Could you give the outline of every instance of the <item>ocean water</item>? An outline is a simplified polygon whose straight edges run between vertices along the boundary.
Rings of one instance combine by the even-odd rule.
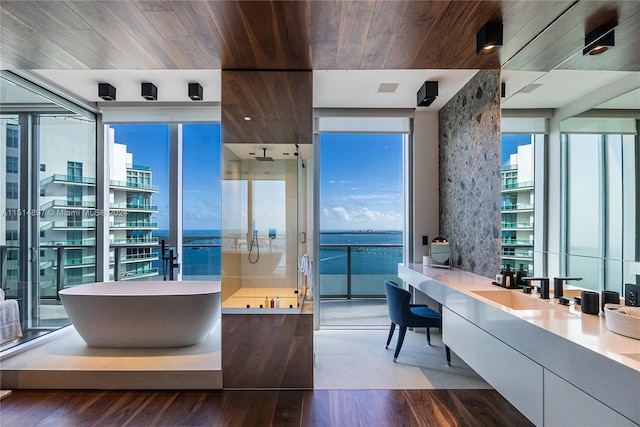
[[[327,275],[343,275],[347,273],[349,250],[351,254],[351,275],[395,274],[397,270],[397,264],[402,261],[402,233],[395,231],[327,231],[320,234],[320,274]],[[182,274],[188,276],[217,276],[221,275],[220,258],[220,230],[186,230],[183,237],[185,244],[202,245],[218,245],[194,248],[185,247],[182,256]],[[160,240],[167,239],[166,232],[160,231],[154,234]],[[154,266],[162,274],[161,260],[154,261]]]

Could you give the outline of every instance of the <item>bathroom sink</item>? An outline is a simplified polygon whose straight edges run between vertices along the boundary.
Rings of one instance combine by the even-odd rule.
[[[472,293],[514,310],[548,310],[554,308],[553,304],[535,298],[525,294],[507,290],[481,290],[477,291],[472,291]]]

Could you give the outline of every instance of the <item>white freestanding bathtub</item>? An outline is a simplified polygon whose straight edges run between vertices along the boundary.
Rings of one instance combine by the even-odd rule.
[[[151,348],[160,347],[179,347],[197,344],[208,336],[220,316],[221,305],[220,282],[161,281],[143,282],[120,281],[85,284],[62,290],[59,294],[70,320],[79,334],[89,346],[102,347]]]

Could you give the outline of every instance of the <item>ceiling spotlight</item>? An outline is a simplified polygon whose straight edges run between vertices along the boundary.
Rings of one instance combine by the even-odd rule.
[[[198,101],[203,100],[203,87],[198,83],[189,83],[188,86],[188,95],[191,100]]]
[[[438,95],[438,81],[425,81],[421,88],[417,91],[417,106],[429,106],[434,102]]]
[[[249,116],[245,116],[242,118],[246,121],[251,121],[251,117]]]
[[[106,83],[99,83],[98,86],[98,96],[102,99],[106,101],[115,101],[116,99],[116,88],[110,84]]]
[[[596,28],[585,36],[585,47],[583,50],[583,55],[597,55],[603,53],[610,47],[614,47],[615,43],[614,24],[609,23]]]
[[[141,88],[141,95],[144,99],[149,100],[157,100],[157,87],[151,83],[142,83]]]
[[[476,52],[483,55],[492,54],[502,46],[503,42],[503,23],[486,23],[477,34],[476,39],[477,44],[476,47]]]

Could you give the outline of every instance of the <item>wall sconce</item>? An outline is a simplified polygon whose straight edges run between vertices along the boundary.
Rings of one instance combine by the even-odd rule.
[[[151,83],[142,83],[141,88],[141,95],[144,99],[149,100],[157,100],[157,87]]]
[[[99,83],[98,86],[98,96],[102,99],[106,101],[115,101],[116,99],[116,88],[110,84],[106,83]]]
[[[597,55],[603,53],[610,47],[615,47],[615,36],[614,31],[615,25],[609,23],[596,28],[585,36],[585,47],[583,50],[583,55]]]
[[[426,107],[430,105],[434,102],[438,95],[438,81],[425,81],[421,88],[417,91],[417,106],[424,106]]]
[[[198,83],[189,83],[188,86],[188,95],[190,99],[194,101],[198,101],[203,100],[203,90],[202,86]]]
[[[477,44],[476,49],[477,54],[485,55],[494,53],[503,43],[503,23],[486,23],[477,34],[476,39]]]
[[[506,97],[506,84],[505,82],[501,82],[501,96],[500,94],[501,99],[507,98]]]

